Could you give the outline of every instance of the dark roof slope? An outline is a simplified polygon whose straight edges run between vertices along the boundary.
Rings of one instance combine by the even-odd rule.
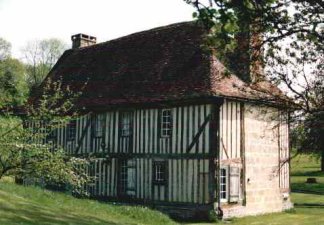
[[[74,90],[78,90],[85,86],[77,105],[81,107],[97,107],[111,105],[144,103],[186,99],[191,98],[213,96],[225,96],[233,98],[255,99],[268,98],[264,93],[254,90],[234,75],[224,77],[224,66],[207,51],[202,48],[206,33],[202,27],[193,22],[185,22],[171,25],[129,35],[121,38],[87,47],[76,49],[67,50],[54,67],[48,76],[53,80],[61,77],[63,84],[68,85]],[[278,88],[277,93],[281,95]]]

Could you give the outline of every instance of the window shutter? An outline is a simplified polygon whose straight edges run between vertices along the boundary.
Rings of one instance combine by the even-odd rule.
[[[240,185],[240,168],[238,167],[230,167],[229,177],[230,181],[229,192],[229,201],[232,202],[237,202],[239,201]]]

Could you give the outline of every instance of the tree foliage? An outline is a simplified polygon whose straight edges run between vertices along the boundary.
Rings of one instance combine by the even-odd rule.
[[[83,187],[90,179],[86,173],[87,159],[82,159],[67,155],[63,148],[56,143],[50,142],[48,138],[51,133],[57,129],[65,126],[72,119],[74,115],[70,113],[73,106],[73,101],[78,94],[72,92],[67,88],[62,88],[61,81],[53,82],[49,81],[44,84],[44,91],[41,97],[28,108],[28,116],[23,120],[9,114],[5,115],[0,118],[0,178],[6,175],[13,175],[21,178],[26,182],[30,181],[44,184],[46,186],[60,185],[65,188],[68,186],[77,194],[85,194]]]
[[[1,61],[9,57],[10,57],[11,53],[11,46],[10,42],[9,42],[4,39],[0,37],[0,61]]]
[[[324,57],[324,2],[319,0],[216,0],[184,0],[189,4],[193,5],[197,11],[192,14],[212,32],[206,43],[216,49],[216,54],[231,71],[247,82],[259,82],[250,78],[253,76],[251,69],[256,62],[262,62],[266,69],[261,72],[265,79],[271,80],[282,88],[295,101],[297,112],[292,117],[292,122],[297,123],[293,132],[293,139],[299,151],[316,152],[322,155],[322,168],[324,172],[324,145],[323,141],[324,133],[323,125],[324,103],[324,77],[323,73]]]
[[[238,75],[243,74],[243,79],[249,81],[250,74],[240,67],[240,61],[242,57],[248,59],[251,64],[256,60],[253,56],[253,52],[262,48],[266,49],[269,55],[276,57],[275,50],[281,50],[282,41],[291,38],[291,48],[298,46],[299,41],[311,41],[316,47],[318,51],[323,52],[324,46],[324,30],[322,29],[324,24],[324,5],[322,0],[266,0],[262,1],[256,0],[211,0],[207,1],[201,0],[184,0],[189,4],[193,5],[196,9],[194,16],[213,32],[211,36],[211,40],[212,46],[216,48],[218,55],[229,68]],[[245,46],[241,40],[249,40],[250,42]],[[288,58],[293,56],[281,51]],[[235,57],[223,57],[233,53]],[[259,35],[259,40],[252,40]]]
[[[23,104],[27,97],[28,93],[28,89],[25,77],[26,73],[25,66],[20,62],[16,59],[13,59],[9,57],[0,62],[0,108],[9,108],[18,106]]]

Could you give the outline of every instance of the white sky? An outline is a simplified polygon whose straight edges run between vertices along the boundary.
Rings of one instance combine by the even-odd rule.
[[[132,33],[148,29],[173,23],[191,20],[194,9],[182,0],[0,0],[0,36],[8,41],[12,43],[12,52],[14,57],[21,58],[20,50],[29,40],[50,38],[54,37],[62,40],[70,46],[71,44],[70,38],[72,34],[83,33],[97,37],[98,42],[106,41]]]

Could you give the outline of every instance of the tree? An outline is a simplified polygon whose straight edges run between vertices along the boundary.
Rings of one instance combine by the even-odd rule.
[[[242,74],[241,78],[246,81],[250,81],[251,75],[249,70],[250,66],[246,66],[247,62],[252,65],[257,61],[261,60],[262,49],[266,44],[266,49],[270,52],[274,49],[281,49],[281,44],[284,39],[295,37],[293,41],[296,47],[299,40],[311,40],[322,52],[324,47],[324,33],[321,28],[324,24],[324,3],[320,0],[305,0],[301,1],[297,0],[266,0],[262,1],[256,0],[247,0],[243,1],[237,0],[211,0],[207,1],[199,0],[184,0],[189,4],[193,5],[197,11],[194,16],[213,32],[211,44],[216,48],[220,58],[222,58],[227,67],[237,74]],[[291,57],[289,54],[285,56]]]
[[[1,61],[7,58],[11,55],[11,44],[7,41],[4,39],[0,37],[0,61]]]
[[[33,101],[27,109],[28,115],[24,120],[9,114],[0,117],[0,179],[6,175],[21,177],[26,181],[30,180],[45,184],[46,186],[51,185],[62,186],[66,188],[68,186],[77,194],[85,194],[83,187],[90,179],[86,172],[86,167],[88,163],[88,159],[82,159],[67,155],[62,148],[57,144],[47,141],[50,134],[58,128],[65,125],[73,118],[74,114],[70,113],[73,106],[73,100],[79,93],[72,93],[68,87],[62,88],[61,82],[51,82],[49,79],[44,85],[43,89],[44,91],[37,101]]]
[[[324,55],[318,55],[315,57],[320,58],[317,64],[312,68],[303,66],[303,64],[293,66],[289,74],[287,71],[285,74],[281,73],[281,80],[293,93],[292,95],[296,101],[299,108],[298,114],[296,114],[292,119],[297,124],[292,131],[292,143],[298,152],[315,154],[321,158],[321,171],[324,171],[324,93]],[[305,70],[310,71],[307,77]],[[301,78],[298,83],[296,77]]]
[[[320,0],[266,0],[262,1],[256,0],[211,0],[207,1],[199,0],[184,0],[189,4],[193,5],[197,11],[193,15],[212,33],[206,42],[216,49],[216,54],[231,71],[239,76],[248,83],[256,83],[263,79],[270,79],[283,88],[296,102],[297,112],[292,118],[292,122],[298,122],[300,136],[299,141],[300,151],[313,150],[322,155],[322,171],[324,171],[324,146],[320,138],[324,136],[322,127],[323,101],[323,87],[324,23],[324,3]]]
[[[23,104],[27,98],[28,90],[26,81],[25,77],[26,71],[24,66],[19,60],[8,57],[0,62],[0,108],[6,108],[15,107]]]
[[[62,54],[66,48],[66,44],[60,40],[55,38],[40,40],[37,40],[28,42],[22,50],[25,59],[27,63],[27,80],[30,88],[35,88],[39,86],[43,80],[50,70],[54,65],[58,59]]]

